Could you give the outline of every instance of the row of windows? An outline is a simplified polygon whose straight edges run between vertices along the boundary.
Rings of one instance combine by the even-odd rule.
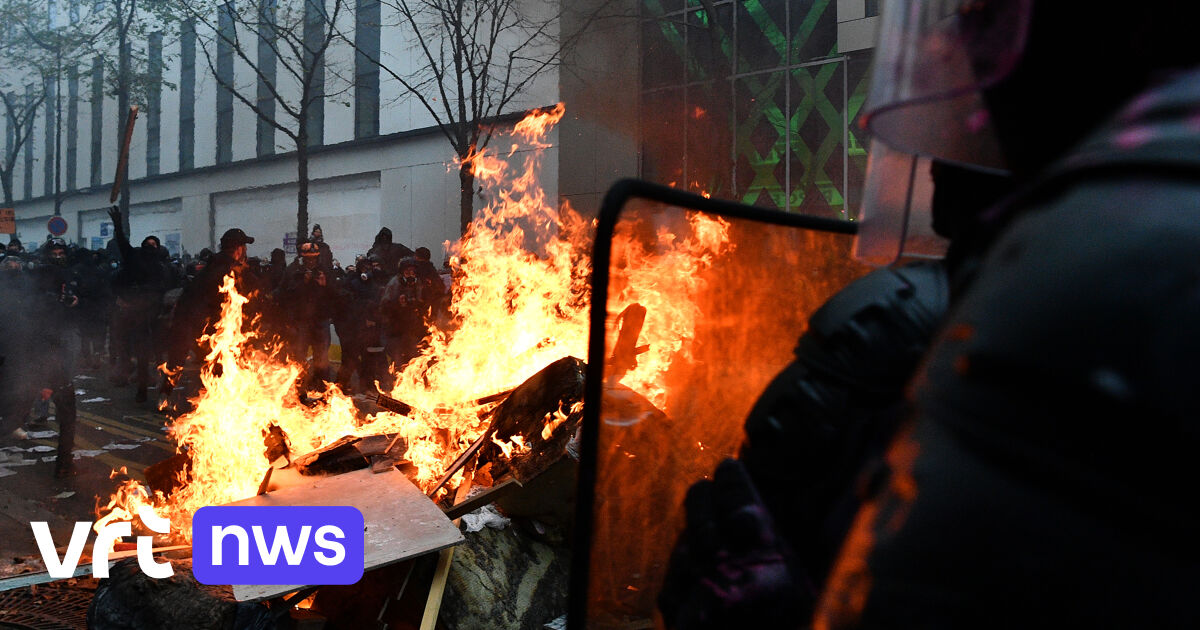
[[[17,160],[22,174],[13,191],[17,201],[33,199],[36,163],[41,161],[42,193],[49,196],[54,190],[70,191],[78,189],[78,147],[79,103],[82,99],[81,82],[88,83],[87,98],[90,103],[90,148],[87,186],[100,186],[110,175],[102,171],[102,157],[112,143],[116,125],[107,122],[109,133],[105,134],[106,121],[111,121],[119,112],[105,110],[105,63],[97,56],[85,76],[75,67],[66,69],[64,78],[47,77],[42,85],[26,84],[24,95],[9,95],[33,104],[40,95],[46,97],[34,118],[28,119],[27,135]],[[179,93],[177,150],[179,171],[196,168],[196,25],[189,21],[180,25],[179,77],[164,77],[162,32],[151,33],[147,40],[147,67],[149,83],[160,87],[149,90],[143,111],[146,133],[145,175],[159,175],[162,167],[162,85],[165,79],[174,83]],[[362,51],[355,54],[354,138],[370,137],[379,134],[380,91],[379,70],[370,60],[380,58],[380,5],[378,0],[357,0],[356,46]],[[224,86],[233,84],[234,52],[229,44],[218,39],[216,71],[217,87],[215,115],[215,164],[232,162],[234,94]],[[263,41],[266,33],[259,33],[258,64],[262,72],[256,94],[251,96],[259,110],[255,155],[261,157],[275,153],[275,127],[262,117],[275,116],[275,102],[265,82],[275,78],[273,49]],[[309,146],[324,144],[324,71],[318,66],[311,90],[308,135]],[[6,155],[12,155],[16,137],[11,121],[5,121]],[[306,22],[305,38],[322,37],[319,19]],[[232,18],[223,11],[219,14],[219,29],[233,29]],[[63,119],[60,139],[55,120],[61,106]],[[55,156],[65,154],[63,169],[56,169]],[[305,8],[319,7],[318,3],[308,3]],[[34,125],[41,137],[34,138]]]
[[[837,2],[829,0],[730,0],[703,7],[695,0],[642,0],[641,45],[642,175],[648,179],[760,206],[844,219],[858,201],[850,197],[860,190],[866,164],[865,137],[852,124],[865,97],[870,53],[840,54],[838,50]],[[867,2],[866,11],[878,13],[878,3]]]

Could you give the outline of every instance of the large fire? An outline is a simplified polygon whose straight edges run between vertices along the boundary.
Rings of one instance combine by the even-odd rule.
[[[297,386],[302,367],[283,358],[270,344],[255,343],[254,324],[243,321],[243,307],[251,297],[238,294],[231,277],[222,288],[225,298],[220,320],[207,341],[211,349],[201,370],[202,389],[191,411],[174,420],[169,434],[191,460],[190,473],[169,497],[153,496],[137,481],[126,481],[101,510],[105,520],[129,520],[147,507],[171,520],[173,531],[189,537],[191,515],[200,507],[227,503],[255,495],[268,467],[263,439],[272,424],[282,429],[294,455],[310,451],[349,435],[399,433],[407,445],[406,457],[415,467],[415,482],[429,491],[454,459],[486,430],[479,398],[511,389],[562,356],[587,357],[591,223],[570,208],[554,206],[539,183],[546,134],[563,117],[561,106],[532,114],[515,126],[513,137],[531,149],[502,156],[482,150],[468,160],[489,199],[462,239],[450,247],[454,277],[450,326],[434,330],[425,340],[420,355],[405,366],[393,366],[395,385],[388,394],[414,407],[408,415],[384,412],[360,419],[351,398],[332,385],[313,404]],[[728,223],[694,214],[679,234],[661,227],[648,244],[644,234],[621,233],[615,243],[610,314],[636,302],[648,309],[639,344],[650,347],[620,380],[669,412],[663,376],[674,361],[689,359],[689,344],[700,316],[693,299],[704,287],[699,272],[729,248]],[[499,444],[504,453],[518,453],[528,446],[519,436]],[[547,427],[565,420],[567,409],[546,416]]]

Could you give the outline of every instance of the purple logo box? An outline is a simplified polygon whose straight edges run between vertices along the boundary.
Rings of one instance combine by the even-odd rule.
[[[357,583],[364,571],[364,520],[360,510],[349,506],[209,506],[198,509],[193,518],[193,574],[200,583],[214,585],[341,585]]]

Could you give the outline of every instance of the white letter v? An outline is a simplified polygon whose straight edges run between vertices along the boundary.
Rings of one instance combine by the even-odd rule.
[[[31,524],[38,547],[50,577],[57,579],[65,579],[73,576],[91,528],[88,522],[76,522],[64,557],[60,561],[57,550],[54,546],[48,523],[44,521],[38,521]]]

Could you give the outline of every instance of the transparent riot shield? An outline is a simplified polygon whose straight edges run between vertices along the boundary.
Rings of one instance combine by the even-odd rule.
[[[639,181],[625,180],[609,191],[599,218],[593,264],[590,334],[568,625],[572,628],[662,628],[655,605],[673,546],[685,523],[683,500],[689,485],[712,474],[719,461],[737,455],[747,414],[765,386],[789,361],[809,315],[835,292],[868,270],[851,257],[854,223],[760,209],[701,197]]]

